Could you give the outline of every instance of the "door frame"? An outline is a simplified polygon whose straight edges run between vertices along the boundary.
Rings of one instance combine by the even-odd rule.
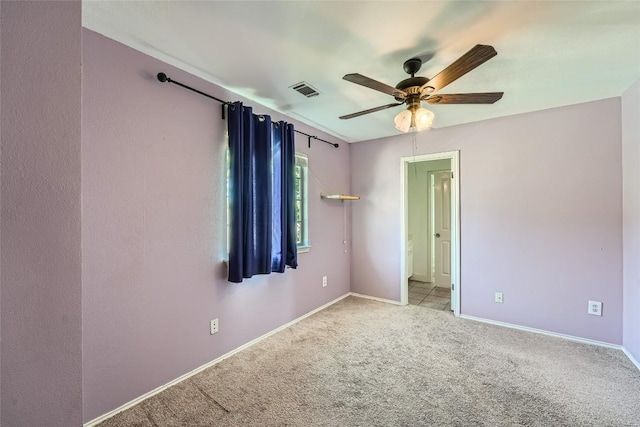
[[[459,199],[460,195],[459,168],[459,151],[445,152],[404,157],[400,158],[401,168],[400,187],[401,203],[400,242],[400,271],[401,275],[400,286],[400,303],[404,305],[408,304],[408,287],[407,264],[406,256],[408,235],[408,167],[410,163],[415,163],[436,160],[450,159],[452,176],[451,195],[451,263],[453,291],[455,298],[452,308],[455,316],[460,316],[460,297],[461,293],[460,278],[460,224]]]

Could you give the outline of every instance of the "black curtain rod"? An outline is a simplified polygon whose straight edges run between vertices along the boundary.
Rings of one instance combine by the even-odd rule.
[[[225,119],[225,106],[233,104],[231,102],[225,101],[191,87],[176,81],[170,78],[164,73],[157,73],[157,79],[161,82],[165,82],[172,83],[189,90],[219,102],[222,104],[222,118]],[[308,134],[294,129],[295,132],[304,135],[308,137],[308,144],[310,148],[311,142],[311,138],[328,144],[338,148],[340,144],[330,142],[313,135]]]

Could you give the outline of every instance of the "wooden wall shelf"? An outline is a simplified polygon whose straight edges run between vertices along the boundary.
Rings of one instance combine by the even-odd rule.
[[[361,198],[358,196],[354,196],[339,194],[321,194],[321,198],[323,199],[344,200],[358,200]]]

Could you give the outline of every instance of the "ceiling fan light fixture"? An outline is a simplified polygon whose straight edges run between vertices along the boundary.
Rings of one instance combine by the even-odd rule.
[[[408,132],[411,127],[411,124],[413,116],[412,112],[407,108],[396,115],[394,119],[395,128],[404,133]]]
[[[434,117],[433,112],[422,107],[419,107],[413,112],[415,128],[415,131],[421,131],[429,129],[432,125]]]
[[[426,130],[430,128],[433,122],[434,114],[430,111],[422,107],[411,106],[397,114],[394,119],[395,128],[404,133],[411,132],[418,132]]]
[[[341,116],[338,119],[349,119],[406,104],[407,108],[395,116],[394,121],[395,128],[404,133],[424,131],[430,128],[434,118],[434,114],[421,106],[421,99],[430,104],[492,104],[502,98],[504,92],[448,94],[432,95],[446,86],[497,55],[496,51],[492,46],[477,44],[471,49],[431,79],[414,75],[422,66],[422,60],[418,58],[412,58],[404,62],[403,68],[411,77],[402,80],[394,87],[357,73],[345,74],[342,79],[392,96],[397,102]]]

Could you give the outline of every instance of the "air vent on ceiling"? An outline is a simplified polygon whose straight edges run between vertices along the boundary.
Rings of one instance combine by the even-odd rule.
[[[314,88],[307,83],[305,82],[301,82],[291,86],[289,87],[291,88],[305,96],[309,98],[319,95],[319,92]]]

